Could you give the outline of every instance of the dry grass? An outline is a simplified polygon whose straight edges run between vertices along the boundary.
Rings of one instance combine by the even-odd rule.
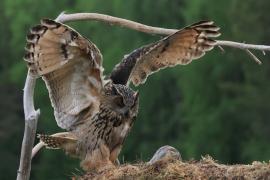
[[[225,179],[270,179],[270,162],[266,163],[254,162],[250,165],[227,165],[219,164],[212,159],[212,158],[208,156],[199,161],[193,161],[185,162],[179,161],[169,162],[159,161],[152,165],[148,165],[144,163],[134,164],[124,164],[119,167],[111,169],[98,173],[87,173],[83,176],[74,178],[75,179],[82,179],[87,180],[98,179],[96,180],[103,179],[115,180],[118,179],[137,179],[141,180],[148,179],[166,180],[175,179]]]

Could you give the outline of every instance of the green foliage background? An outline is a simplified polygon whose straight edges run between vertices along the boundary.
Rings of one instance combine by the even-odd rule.
[[[265,161],[270,161],[270,80],[270,66],[269,55],[264,56],[258,54],[264,61],[262,66],[256,65],[243,51],[227,49],[223,55],[220,50],[216,49],[189,65],[168,69],[149,77],[148,83],[140,87],[140,109],[139,116],[131,133],[127,139],[120,157],[121,162],[133,162],[139,160],[148,160],[158,147],[168,144],[173,146],[180,150],[184,159],[199,159],[201,155],[209,154],[222,163],[250,163],[254,160]],[[268,16],[270,1],[266,0],[257,1],[253,0],[238,1],[234,0],[220,1],[210,0],[206,1],[196,0],[151,0],[147,1],[137,0],[122,1],[118,0],[93,0],[89,1],[81,0],[44,1],[24,0],[0,0],[0,113],[1,117],[0,124],[0,179],[15,179],[19,161],[21,141],[23,136],[24,120],[22,105],[22,91],[27,70],[22,58],[24,51],[25,37],[30,27],[38,23],[41,18],[48,17],[53,19],[61,12],[97,12],[117,16],[155,26],[171,28],[180,28],[188,24],[204,19],[213,19],[222,29],[222,39],[240,41],[261,44],[270,44],[270,20]],[[104,56],[104,64],[107,74],[117,62],[126,54],[136,48],[159,39],[159,36],[153,36],[118,27],[114,27],[97,22],[84,21],[69,24],[97,44]],[[60,151],[43,150],[33,161],[31,179],[66,179],[74,173],[80,175],[79,162],[66,156]],[[39,79],[35,93],[36,107],[41,109],[41,115],[38,126],[38,132],[51,133],[61,131],[56,125],[44,83]]]

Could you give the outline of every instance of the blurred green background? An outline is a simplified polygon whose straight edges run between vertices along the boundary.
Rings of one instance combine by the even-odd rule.
[[[209,154],[222,163],[250,163],[254,160],[265,161],[270,161],[270,64],[269,55],[263,56],[261,52],[256,53],[263,59],[263,65],[259,66],[252,61],[248,55],[238,50],[225,48],[225,54],[216,48],[201,59],[186,66],[181,66],[164,70],[148,78],[147,83],[139,88],[140,92],[140,109],[139,116],[129,136],[126,141],[120,157],[121,162],[135,162],[139,160],[147,161],[160,146],[167,144],[179,149],[184,159],[200,159],[201,155]],[[40,19],[45,17],[54,19],[61,12],[98,12],[133,20],[150,25],[171,28],[179,28],[197,21],[207,19],[214,20],[222,29],[222,39],[261,44],[270,44],[270,20],[269,16],[270,0],[247,0],[243,1],[235,0],[220,1],[212,0],[203,1],[199,0],[151,0],[147,1],[137,0],[124,1],[120,0],[93,0],[89,1],[81,0],[44,1],[24,0],[0,0],[0,7],[0,103],[0,160],[0,179],[15,179],[18,166],[24,126],[24,119],[22,101],[23,87],[27,70],[26,66],[22,59],[24,52],[25,37],[30,27],[38,23]],[[157,40],[162,37],[149,35],[131,30],[95,22],[84,21],[69,24],[97,44],[104,56],[105,73],[109,73],[115,64],[119,62],[123,55],[143,45]],[[52,151],[43,149],[33,161],[31,179],[68,179],[73,173],[81,174],[78,161],[65,156],[62,151]],[[55,122],[47,91],[43,82],[39,79],[35,93],[36,106],[42,110],[38,125],[38,132],[50,134],[60,131]]]

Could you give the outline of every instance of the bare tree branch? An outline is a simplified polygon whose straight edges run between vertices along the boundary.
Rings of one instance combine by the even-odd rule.
[[[33,159],[34,157],[40,149],[41,149],[46,145],[42,142],[38,142],[40,143],[36,144],[32,150],[32,154],[31,158]]]
[[[156,27],[148,26],[140,23],[125,19],[111,16],[102,14],[94,13],[82,13],[68,14],[62,13],[55,19],[59,22],[65,23],[66,22],[77,21],[86,20],[99,21],[107,23],[111,25],[114,25],[127,28],[146,33],[152,34],[169,35],[175,32],[177,30],[173,29],[168,29]]]
[[[17,180],[28,180],[30,176],[31,164],[31,156],[32,148],[34,143],[38,118],[40,114],[40,110],[35,110],[34,105],[34,100],[33,98],[34,94],[34,90],[36,79],[35,77],[31,76],[31,72],[28,72],[25,84],[24,91],[23,102],[25,117],[25,127],[23,140],[21,150],[21,155],[19,169],[17,173]]]
[[[127,28],[142,32],[151,34],[168,35],[172,34],[179,30],[175,29],[169,29],[157,27],[149,26],[136,22],[132,21],[107,15],[95,13],[80,13],[68,14],[62,13],[57,17],[57,21],[64,23],[66,22],[82,20],[91,20],[104,22],[109,24]],[[243,50],[259,64],[263,64],[262,63],[250,50],[251,49],[255,50],[259,50],[263,52],[264,55],[266,51],[270,51],[270,46],[264,45],[246,44],[232,41],[218,40],[216,46],[223,47],[221,46],[226,46]]]
[[[231,41],[219,40],[218,42],[217,40],[217,45],[220,46],[227,46],[229,47],[241,49],[246,51],[248,55],[250,55],[258,64],[262,64],[262,62],[249,50],[251,49],[255,50],[259,50],[262,51],[263,55],[265,55],[265,51],[270,51],[270,46],[264,45],[258,45],[242,43],[235,42]]]
[[[250,49],[264,51],[270,51],[270,46],[264,45],[260,45],[250,44],[235,42],[231,41],[219,40],[218,42],[217,40],[217,45],[224,46],[225,46],[241,49]]]
[[[249,49],[245,49],[245,50],[249,56],[253,59],[254,59],[254,61],[258,63],[260,65],[263,63],[252,53]]]

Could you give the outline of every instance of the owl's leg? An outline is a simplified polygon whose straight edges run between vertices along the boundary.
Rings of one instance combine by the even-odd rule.
[[[110,159],[110,152],[108,146],[107,147],[104,143],[100,143],[99,147],[92,152],[88,153],[85,158],[81,163],[81,167],[86,171],[94,170],[98,172],[108,169],[116,167],[115,166]]]
[[[69,155],[77,157],[76,151],[77,145],[77,139],[72,133],[68,132],[64,132],[62,133],[57,133],[52,135],[48,135],[40,134],[38,136],[39,140],[45,144],[46,148],[51,149],[62,149]]]
[[[116,165],[120,165],[120,163],[118,159],[118,155],[119,155],[122,148],[122,145],[120,145],[118,146],[112,150],[111,155],[110,153],[110,158],[111,162],[112,162]]]

